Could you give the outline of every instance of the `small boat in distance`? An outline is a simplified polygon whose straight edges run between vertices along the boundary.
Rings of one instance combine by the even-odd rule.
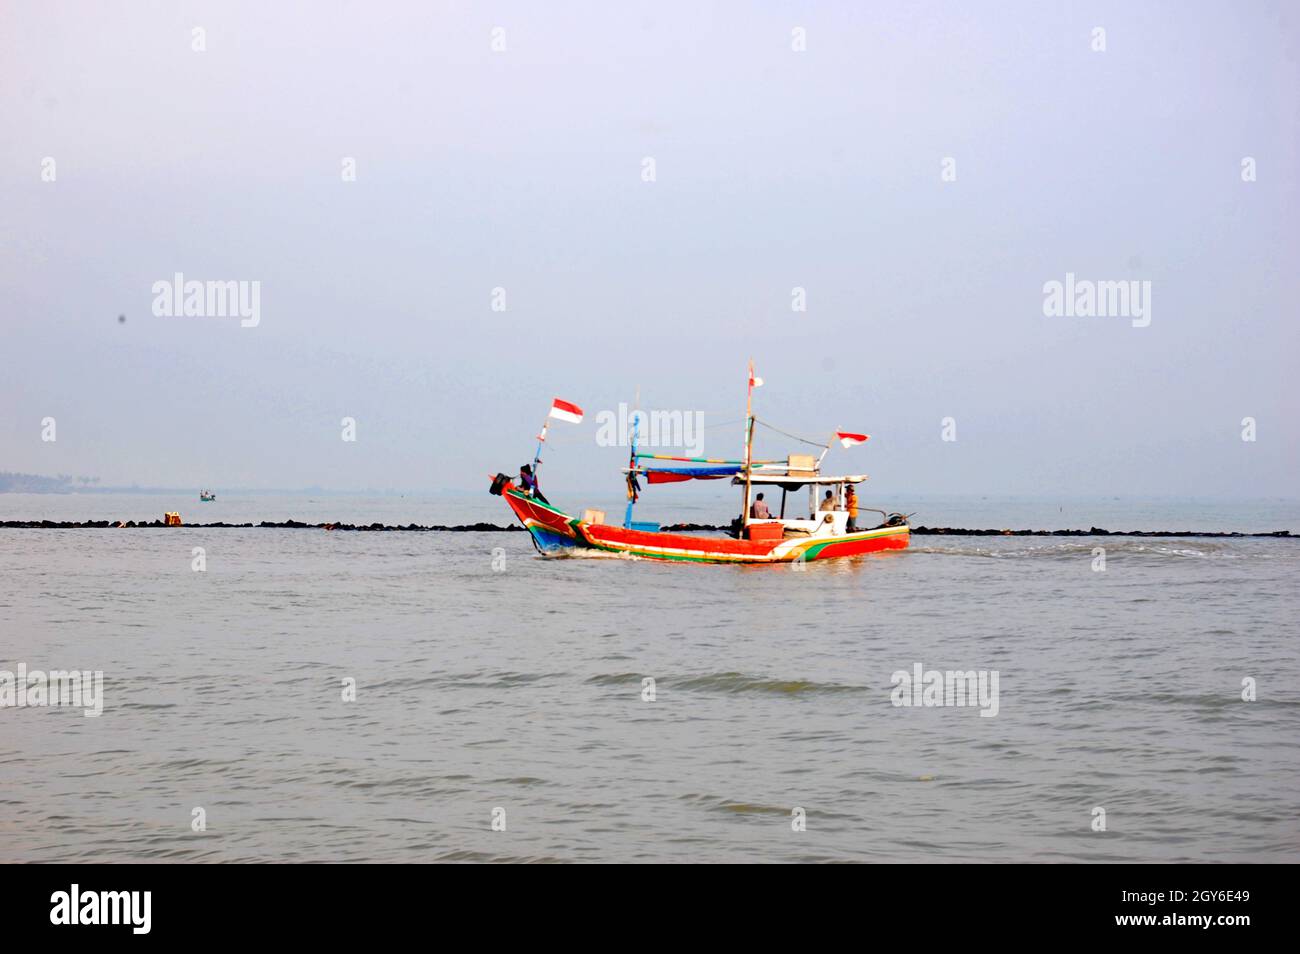
[[[203,502],[208,502],[215,501],[216,497],[215,493],[203,489],[200,493],[200,500]]]
[[[754,376],[751,360],[742,459],[726,460],[638,453],[635,421],[628,466],[623,469],[627,484],[628,503],[622,526],[606,524],[603,511],[588,510],[578,519],[553,506],[537,489],[536,472],[550,417],[579,423],[583,412],[576,405],[556,399],[541,432],[533,464],[517,479],[499,472],[493,480],[489,492],[503,497],[543,555],[567,555],[586,550],[660,560],[714,563],[789,563],[849,556],[907,548],[911,530],[904,515],[857,506],[855,487],[867,479],[867,475],[822,476],[820,465],[835,438],[846,447],[867,441],[867,435],[837,432],[818,457],[791,454],[786,460],[754,460],[751,455],[755,422],[752,398],[754,388],[763,382]],[[642,476],[651,484],[727,478],[742,490],[742,516],[732,522],[733,535],[719,536],[661,531],[658,524],[632,521],[633,508],[639,497]],[[786,517],[789,494],[808,488],[808,515]],[[862,530],[855,525],[859,509],[880,514],[880,524]],[[778,516],[771,515],[761,489],[781,490]]]

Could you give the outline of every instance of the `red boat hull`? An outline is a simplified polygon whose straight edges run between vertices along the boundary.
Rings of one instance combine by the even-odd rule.
[[[586,523],[534,499],[509,485],[502,495],[543,553],[559,555],[572,550],[590,550],[668,561],[725,563],[764,563],[797,562],[845,557],[888,550],[906,549],[910,540],[910,528],[905,524],[836,535],[794,536],[776,540],[760,541],[689,534],[633,530],[611,525]]]

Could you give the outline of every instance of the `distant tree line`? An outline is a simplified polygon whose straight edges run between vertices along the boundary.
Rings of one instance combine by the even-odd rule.
[[[100,483],[100,477],[76,476],[68,474],[60,474],[53,477],[49,476],[0,471],[0,492],[29,493],[68,493],[80,489],[90,488]]]

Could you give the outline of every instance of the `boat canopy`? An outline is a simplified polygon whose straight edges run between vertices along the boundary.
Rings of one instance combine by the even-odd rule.
[[[845,483],[855,484],[864,482],[868,479],[867,475],[818,476],[803,476],[787,474],[763,474],[757,471],[752,471],[749,483],[753,485],[776,485],[787,486],[791,489],[808,484],[827,485]],[[732,482],[739,484],[744,482],[742,478],[738,477]]]
[[[701,466],[694,467],[655,465],[640,465],[633,473],[645,474],[649,483],[654,484],[677,482],[692,480],[709,480],[735,476],[743,471],[743,466],[738,464]]]
[[[732,483],[739,485],[744,483],[744,465],[738,464],[699,466],[684,466],[641,464],[635,469],[623,468],[625,474],[645,475],[649,484],[658,484],[680,482],[692,480],[710,480],[732,477]],[[780,486],[788,490],[793,490],[808,484],[831,485],[844,483],[855,484],[862,483],[868,479],[866,475],[825,476],[816,474],[802,474],[779,471],[766,473],[760,468],[751,468],[749,480],[752,485]]]

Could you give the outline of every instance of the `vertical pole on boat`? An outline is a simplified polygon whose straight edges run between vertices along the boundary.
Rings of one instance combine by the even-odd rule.
[[[745,421],[745,434],[743,456],[744,479],[741,524],[742,529],[748,522],[750,511],[750,502],[751,450],[753,429],[752,406],[752,396],[754,384],[754,365],[752,357],[749,361],[747,389],[747,405]]]
[[[549,424],[549,414],[547,420],[545,420],[538,436],[538,443],[533,462],[533,474],[535,479],[541,462],[540,457],[542,447],[546,438],[547,431]]]
[[[636,478],[635,471],[637,464],[637,447],[639,416],[639,386],[636,391],[635,406],[632,417],[632,425],[631,446],[629,462],[628,487],[628,501],[625,514],[624,528],[630,530],[635,499],[632,489],[632,485]]]
[[[835,434],[833,433],[832,437],[825,446],[817,461],[817,472],[820,473],[820,467],[824,459],[835,440]]]

